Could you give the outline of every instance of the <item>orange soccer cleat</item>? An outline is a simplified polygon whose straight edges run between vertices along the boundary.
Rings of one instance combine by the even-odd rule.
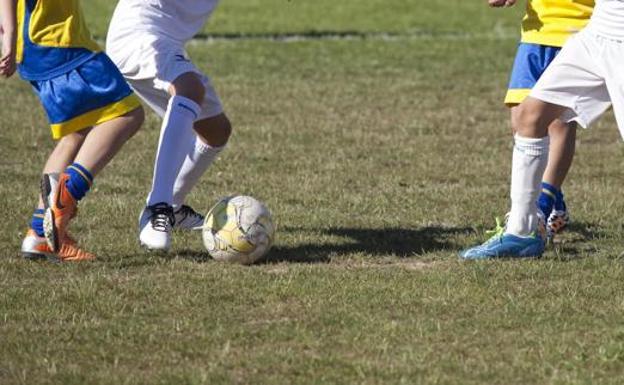
[[[70,242],[71,238],[67,237],[66,242],[61,244],[60,249],[54,256],[61,262],[70,262],[89,261],[95,259],[95,255],[91,253],[85,251],[79,248],[75,242]]]
[[[69,178],[68,174],[64,173],[59,176],[58,174],[44,174],[41,185],[42,197],[45,206],[44,221],[44,231],[47,242],[52,251],[58,252],[64,243],[71,244],[76,242],[66,241],[67,230],[70,220],[74,217],[77,210],[77,201],[67,189],[66,183]]]
[[[59,251],[56,253],[53,252],[47,243],[46,239],[37,235],[34,230],[29,229],[22,243],[21,252],[24,258],[35,260],[36,259],[51,259],[61,261],[83,261],[96,259],[94,255],[78,248],[74,239],[68,234],[66,234],[65,241],[61,246]]]

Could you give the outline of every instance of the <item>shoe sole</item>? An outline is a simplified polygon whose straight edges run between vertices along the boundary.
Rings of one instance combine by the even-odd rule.
[[[60,249],[57,229],[55,225],[55,216],[53,211],[50,206],[48,198],[52,189],[48,174],[43,176],[41,183],[41,192],[45,210],[43,224],[46,241],[53,252],[57,252]]]
[[[24,259],[31,261],[45,260],[46,259],[50,257],[46,254],[37,253],[21,251],[21,254]]]
[[[139,243],[141,248],[151,253],[168,253],[170,249],[170,246],[166,248],[155,248],[151,247],[144,243],[140,241]]]

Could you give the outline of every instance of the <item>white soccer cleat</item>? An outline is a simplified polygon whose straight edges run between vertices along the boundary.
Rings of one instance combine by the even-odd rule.
[[[201,230],[203,226],[204,220],[204,216],[196,211],[188,205],[182,205],[179,209],[174,212],[175,220],[174,229],[191,230]]]
[[[159,250],[166,251],[170,248],[172,228],[175,222],[175,217],[173,213],[173,207],[166,203],[162,202],[144,208],[141,214],[139,221],[140,234],[139,235],[140,244],[150,250]]]

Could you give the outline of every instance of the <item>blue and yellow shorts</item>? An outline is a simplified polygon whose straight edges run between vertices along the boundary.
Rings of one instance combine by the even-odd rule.
[[[30,82],[39,97],[49,119],[53,138],[57,139],[74,132],[100,124],[126,114],[140,106],[140,101],[134,94],[113,62],[103,53],[99,53],[69,72],[48,80],[35,80]]]
[[[517,51],[505,100],[505,104],[511,105],[520,104],[528,95],[546,69],[554,59],[561,49],[561,47],[555,47],[529,43],[520,43]]]

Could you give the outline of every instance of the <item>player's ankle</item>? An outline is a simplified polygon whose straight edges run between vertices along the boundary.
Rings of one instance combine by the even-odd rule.
[[[544,215],[548,216],[553,209],[557,195],[560,193],[560,190],[555,186],[543,181],[541,185],[541,191],[537,202],[538,206]]]
[[[66,183],[67,190],[76,201],[80,201],[90,189],[93,181],[93,177],[90,171],[86,168],[78,163],[74,163],[65,170],[65,172],[68,176]]]

